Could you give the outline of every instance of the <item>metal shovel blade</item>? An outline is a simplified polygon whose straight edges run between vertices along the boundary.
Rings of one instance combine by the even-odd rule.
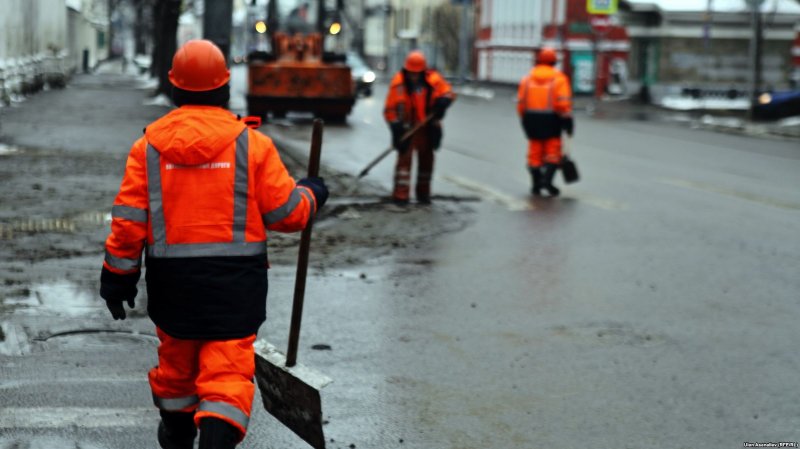
[[[332,379],[299,364],[286,368],[286,357],[272,345],[264,340],[255,341],[256,379],[265,409],[282,423],[315,449],[325,449],[325,440],[322,427],[322,415],[320,390],[330,383]]]

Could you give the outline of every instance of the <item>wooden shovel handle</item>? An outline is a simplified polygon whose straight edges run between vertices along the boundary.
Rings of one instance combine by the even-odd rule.
[[[302,315],[310,245],[313,221],[313,210],[307,224],[301,235],[296,275],[293,303],[286,361],[286,367],[293,367],[296,363],[297,353]],[[317,177],[319,172],[323,125],[322,119],[314,119],[308,169],[308,177]]]
[[[380,154],[372,161],[358,174],[357,179],[364,177],[371,169],[392,152],[396,149],[394,147],[390,146]],[[433,114],[430,114],[421,122],[417,124],[405,133],[402,135],[400,142],[404,142],[410,138],[424,126],[428,124],[433,118]]]

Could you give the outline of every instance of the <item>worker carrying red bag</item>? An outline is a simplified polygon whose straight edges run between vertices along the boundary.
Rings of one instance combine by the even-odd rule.
[[[528,140],[527,166],[532,178],[532,186],[531,193],[536,196],[541,195],[542,188],[551,196],[559,196],[560,190],[551,183],[562,159],[562,130],[572,137],[574,130],[574,121],[572,115],[572,94],[568,77],[556,68],[557,56],[555,50],[546,46],[537,52],[535,65],[531,70],[519,83],[517,99],[517,111]]]
[[[111,234],[107,237],[100,292],[114,319],[126,319],[125,302],[133,308],[144,252],[146,260],[147,309],[159,336],[158,363],[148,374],[155,405],[162,415],[157,434],[159,445],[165,449],[192,449],[199,428],[199,449],[233,449],[246,435],[254,394],[254,339],[266,316],[267,278],[267,230],[282,232],[301,231],[326,200],[329,192],[322,178],[305,178],[295,182],[282,162],[271,138],[248,126],[223,107],[228,103],[230,74],[221,50],[208,40],[191,40],[176,51],[169,74],[176,108],[148,126],[130,150],[121,186],[112,208]]]

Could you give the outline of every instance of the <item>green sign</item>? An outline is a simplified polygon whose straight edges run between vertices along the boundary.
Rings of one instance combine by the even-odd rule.
[[[591,14],[607,15],[616,14],[618,7],[618,0],[587,0],[587,11]]]
[[[594,92],[595,75],[594,64],[594,55],[588,51],[571,51],[572,79],[572,88],[574,93],[590,93]]]
[[[582,33],[584,34],[588,34],[592,33],[591,25],[587,22],[569,22],[569,29],[570,33],[578,34]]]

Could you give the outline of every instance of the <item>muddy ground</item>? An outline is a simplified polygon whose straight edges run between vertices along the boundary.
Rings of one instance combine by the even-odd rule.
[[[147,124],[169,110],[165,106],[145,105],[150,91],[128,76],[102,74],[78,76],[66,89],[41,92],[18,104],[0,109],[0,286],[0,311],[31,295],[31,285],[64,280],[74,283],[87,292],[98,292],[104,240],[109,232],[110,209],[121,179],[129,147]],[[462,229],[470,222],[471,208],[470,199],[434,197],[434,205],[399,208],[388,202],[388,192],[365,182],[357,183],[352,175],[334,172],[323,166],[321,172],[331,191],[330,200],[318,217],[312,242],[312,269],[324,270],[378,263],[399,250],[421,248],[437,235]],[[299,234],[288,235],[272,233],[269,241],[271,264],[295,264]],[[305,170],[301,152],[285,148],[282,158],[293,177],[302,177]],[[144,285],[140,284],[139,305],[145,298]],[[137,313],[143,313],[144,307],[137,307]]]

